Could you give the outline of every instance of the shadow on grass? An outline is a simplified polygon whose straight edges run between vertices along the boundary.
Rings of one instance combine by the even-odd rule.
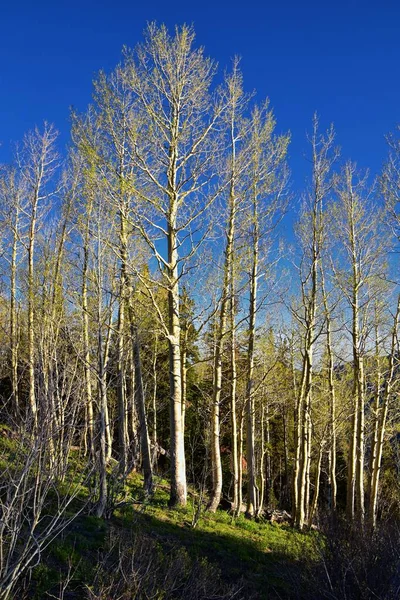
[[[317,559],[316,550],[316,533],[301,534],[287,526],[281,526],[265,522],[257,523],[241,516],[235,520],[222,510],[214,514],[203,512],[196,527],[191,526],[194,507],[174,509],[168,508],[168,486],[160,484],[151,502],[144,498],[140,480],[130,479],[126,500],[109,520],[105,521],[92,516],[80,516],[61,537],[52,544],[34,576],[29,596],[36,600],[55,597],[62,581],[72,574],[71,581],[63,600],[83,600],[88,597],[87,590],[104,567],[106,577],[112,561],[118,560],[118,550],[115,545],[116,539],[127,554],[133,554],[141,543],[151,539],[161,557],[169,557],[172,570],[174,558],[182,550],[188,557],[187,565],[193,576],[198,565],[204,564],[203,575],[210,578],[215,577],[206,565],[214,567],[216,579],[226,586],[234,586],[238,591],[237,600],[257,599],[278,600],[315,600],[319,597],[307,585],[307,574]],[[182,596],[167,593],[163,598],[181,598]],[[146,558],[141,558],[137,567],[141,569]],[[209,598],[198,594],[195,598]]]
[[[164,507],[164,516],[151,514],[152,506],[148,510],[136,511],[115,520],[120,526],[127,526],[129,520],[133,528],[153,538],[166,550],[178,546],[184,547],[193,560],[205,559],[217,567],[221,574],[221,578],[227,583],[241,584],[246,592],[245,597],[276,600],[276,599],[311,600],[310,593],[302,582],[304,571],[313,561],[313,540],[306,534],[302,535],[288,527],[281,527],[267,523],[259,524],[247,520],[243,517],[234,521],[225,513],[203,516],[197,528],[192,528],[190,522],[190,512],[183,510],[172,510]]]

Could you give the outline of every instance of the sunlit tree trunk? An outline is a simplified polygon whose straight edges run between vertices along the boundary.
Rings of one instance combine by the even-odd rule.
[[[250,287],[249,320],[249,329],[247,379],[247,392],[246,396],[247,414],[246,445],[246,453],[248,473],[248,486],[247,515],[254,516],[258,510],[258,488],[256,478],[255,445],[255,434],[254,377],[255,337],[256,323],[257,299],[258,260],[259,244],[258,219],[256,196],[253,205],[253,248]]]
[[[314,358],[316,343],[322,329],[317,327],[317,319],[319,315],[319,278],[324,227],[324,210],[323,203],[331,186],[329,179],[331,166],[337,155],[333,150],[334,132],[332,128],[324,136],[318,134],[318,119],[314,116],[313,133],[311,140],[313,173],[313,186],[308,201],[308,205],[303,215],[304,223],[302,222],[299,230],[303,251],[302,263],[300,271],[301,281],[301,304],[299,310],[293,312],[302,328],[302,369],[301,382],[298,392],[296,412],[296,443],[299,447],[295,449],[296,456],[294,474],[294,523],[301,530],[305,525],[309,509],[309,493],[311,461],[312,427],[311,415],[314,377]]]
[[[238,440],[237,425],[236,402],[237,378],[236,351],[236,339],[235,316],[235,296],[233,288],[231,292],[230,317],[231,354],[230,352],[231,372],[230,401],[231,407],[231,429],[232,451],[232,465],[233,487],[233,493],[232,510],[234,514],[236,513],[239,505],[239,475],[238,452]],[[233,274],[231,285],[233,286]]]
[[[118,309],[118,327],[117,360],[118,384],[117,390],[118,398],[118,424],[119,446],[119,467],[121,474],[126,474],[128,466],[128,448],[129,444],[128,427],[128,415],[126,395],[126,375],[125,368],[126,364],[125,357],[126,350],[125,319],[125,315],[127,300],[127,264],[128,260],[127,253],[127,240],[126,205],[121,198],[121,205],[119,213],[120,227],[119,234],[120,274],[119,304]]]
[[[85,444],[88,448],[90,457],[94,460],[95,454],[94,416],[93,407],[92,387],[91,364],[90,342],[89,321],[88,290],[89,264],[90,251],[89,242],[89,227],[92,208],[92,203],[87,203],[87,215],[83,237],[83,256],[81,293],[82,297],[82,322],[83,354],[84,385],[85,393],[85,412],[86,418],[84,434]]]
[[[321,467],[323,455],[323,451],[325,440],[321,440],[321,441],[318,447],[318,452],[317,463],[315,469],[316,473],[315,477],[314,490],[313,498],[309,513],[308,520],[308,527],[311,528],[313,523],[313,519],[315,514],[318,502],[320,485]]]
[[[20,200],[16,196],[14,208],[14,216],[12,226],[12,249],[10,271],[10,337],[11,359],[11,374],[12,402],[14,414],[17,419],[20,411],[19,402],[18,368],[19,354],[18,310],[17,293],[17,267],[19,224],[19,213],[20,209],[19,204]]]
[[[395,373],[395,370],[398,365],[399,348],[398,347],[398,332],[400,313],[400,295],[397,302],[397,308],[394,320],[392,332],[391,347],[388,368],[385,379],[379,416],[378,431],[377,439],[375,447],[374,458],[372,465],[371,480],[371,493],[369,507],[369,517],[372,527],[376,527],[380,475],[384,442],[386,429],[386,425],[390,402],[392,398],[392,391]]]
[[[336,475],[336,450],[337,446],[336,439],[337,436],[336,431],[337,427],[336,420],[336,399],[334,373],[334,358],[332,340],[332,332],[331,315],[328,303],[328,299],[325,286],[325,276],[322,264],[321,265],[321,285],[326,323],[326,345],[328,361],[327,367],[330,414],[329,440],[330,444],[329,451],[329,472],[328,477],[330,489],[330,501],[332,510],[336,511],[337,482]]]
[[[153,416],[152,429],[152,441],[153,445],[152,466],[155,470],[157,466],[157,449],[158,445],[157,434],[157,364],[158,342],[158,333],[156,330],[154,341],[153,359],[152,366],[153,389],[152,396],[152,412]]]
[[[237,205],[236,188],[238,175],[237,168],[237,151],[238,139],[237,122],[240,99],[242,94],[241,83],[241,77],[237,69],[237,64],[235,61],[233,76],[227,80],[229,104],[229,134],[230,154],[229,177],[228,216],[224,254],[223,279],[221,294],[221,301],[217,325],[213,372],[213,390],[211,428],[211,447],[212,489],[208,507],[210,511],[215,512],[220,502],[222,490],[222,469],[220,447],[220,408],[222,385],[222,367],[223,353],[227,331],[230,296],[233,291],[232,284],[235,234]]]

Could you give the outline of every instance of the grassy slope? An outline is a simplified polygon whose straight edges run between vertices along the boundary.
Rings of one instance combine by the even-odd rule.
[[[242,597],[275,599],[282,598],[308,598],[307,593],[301,591],[303,584],[299,586],[303,563],[312,561],[315,550],[315,533],[301,534],[284,525],[253,522],[241,516],[235,520],[224,511],[219,511],[214,515],[203,511],[195,528],[191,526],[194,507],[194,497],[190,496],[187,509],[168,509],[168,483],[159,480],[152,502],[145,501],[142,492],[142,478],[133,473],[128,479],[126,491],[126,503],[115,511],[112,518],[105,522],[90,516],[80,517],[69,533],[55,543],[42,564],[34,571],[35,590],[34,597],[38,599],[48,597],[46,593],[50,590],[54,593],[57,588],[57,582],[64,577],[69,565],[74,573],[73,578],[80,588],[91,581],[97,562],[111,535],[122,538],[128,534],[134,535],[138,532],[155,540],[163,553],[184,549],[186,554],[194,561],[204,560],[218,569],[222,582],[229,584],[239,583],[243,590]],[[80,597],[79,593],[66,596],[71,598]]]
[[[179,553],[183,554],[189,571],[195,563],[205,564],[202,576],[220,578],[223,584],[238,584],[242,587],[241,598],[291,599],[308,597],[303,580],[304,567],[316,558],[317,537],[316,533],[300,534],[288,526],[248,520],[242,515],[235,519],[222,510],[212,514],[202,511],[195,528],[191,527],[197,498],[190,492],[187,509],[168,509],[168,482],[158,479],[154,496],[150,502],[144,498],[142,489],[143,481],[139,474],[134,473],[129,476],[124,490],[125,498],[109,520],[102,520],[90,515],[82,515],[77,518],[67,532],[53,542],[50,548],[44,553],[40,564],[34,568],[28,587],[28,597],[40,600],[51,597],[60,598],[60,585],[70,573],[72,582],[64,596],[64,600],[80,600],[87,597],[87,589],[92,583],[100,562],[108,555],[112,542],[124,540],[126,550],[130,552],[130,543],[140,539],[151,540],[159,550],[160,562],[167,554],[166,570],[172,566]],[[7,427],[0,425],[0,469],[18,462],[17,444]],[[81,506],[89,492],[83,485],[80,489],[79,496],[70,508],[72,512]],[[71,456],[71,473],[77,473],[81,468],[79,456]]]

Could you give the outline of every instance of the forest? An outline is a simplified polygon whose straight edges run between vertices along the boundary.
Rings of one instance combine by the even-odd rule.
[[[302,190],[293,190],[289,165],[291,132],[281,132],[268,99],[246,90],[238,58],[223,70],[198,46],[193,28],[149,25],[134,51],[124,47],[121,61],[111,73],[100,72],[94,82],[92,103],[83,114],[72,110],[69,148],[60,147],[56,126],[46,123],[28,132],[15,148],[13,161],[0,166],[0,340],[0,598],[73,600],[309,598],[394,600],[400,596],[400,355],[399,340],[400,138],[394,124],[380,172],[375,178],[343,158],[333,126],[323,130],[316,115],[311,119],[307,142],[307,176]]]

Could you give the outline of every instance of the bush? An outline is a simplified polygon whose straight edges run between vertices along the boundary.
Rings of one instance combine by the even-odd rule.
[[[397,600],[400,596],[400,527],[398,522],[388,521],[380,524],[374,532],[366,526],[364,528],[355,525],[350,527],[348,523],[338,520],[334,521],[330,520],[321,525],[323,536],[319,537],[319,542],[317,546],[319,554],[319,560],[303,572],[304,584],[309,587],[309,597],[315,600],[321,599],[342,600],[368,600],[372,598],[382,600]]]

